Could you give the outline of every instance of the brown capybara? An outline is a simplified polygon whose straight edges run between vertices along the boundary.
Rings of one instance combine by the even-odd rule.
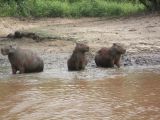
[[[89,47],[86,45],[78,43],[76,43],[76,46],[71,56],[67,62],[69,72],[70,71],[77,71],[85,69],[86,64],[87,66],[87,61],[85,55],[85,53],[89,51]]]
[[[22,38],[23,36],[21,32],[19,31],[15,31],[14,36],[14,38]]]
[[[13,33],[12,35],[11,33],[7,35],[8,38],[12,38],[16,39],[17,38],[21,38],[26,37],[27,38],[31,38],[35,40],[39,39],[39,36],[32,32],[25,32],[15,31],[14,35]]]
[[[119,69],[120,65],[120,59],[122,54],[125,54],[126,50],[126,49],[123,48],[122,45],[121,45],[118,43],[113,43],[113,46],[110,48],[108,48],[104,47],[100,49],[97,53],[95,57],[95,62],[97,66],[102,67],[108,68],[113,67],[114,67],[114,63]]]
[[[20,74],[23,73],[29,73],[38,72],[42,72],[44,67],[44,63],[42,59],[33,52],[29,50],[25,49],[18,48],[14,48],[11,46],[7,46],[3,48],[1,48],[1,51],[2,55],[8,55],[8,58],[11,64],[12,69],[12,73],[15,74],[16,74],[18,70]]]

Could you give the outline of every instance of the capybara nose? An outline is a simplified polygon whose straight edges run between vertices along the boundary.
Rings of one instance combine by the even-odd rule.
[[[1,49],[1,53],[2,55],[6,55],[6,53],[4,49],[2,47]]]
[[[87,51],[89,51],[89,47],[87,47]]]

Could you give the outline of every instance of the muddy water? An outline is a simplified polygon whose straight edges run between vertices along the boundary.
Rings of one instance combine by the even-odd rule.
[[[3,67],[3,70],[1,70],[0,85],[0,120],[160,120],[160,72],[159,68],[149,68],[151,69],[142,68],[137,70],[129,68],[113,69],[103,70],[105,69],[96,68],[93,70],[86,70],[83,72],[69,72],[65,69],[59,69],[59,71],[55,71],[52,69],[42,73],[19,75],[9,75],[5,72],[9,72],[8,68]]]

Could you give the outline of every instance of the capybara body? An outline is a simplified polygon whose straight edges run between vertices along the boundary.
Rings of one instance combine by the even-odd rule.
[[[126,50],[126,49],[123,48],[122,45],[118,44],[119,43],[114,43],[111,48],[108,48],[104,47],[100,49],[97,53],[95,57],[95,62],[97,66],[102,67],[109,68],[114,67],[114,63],[119,69],[120,65],[120,59],[122,54],[125,54]]]
[[[17,38],[21,38],[26,37],[27,38],[31,38],[35,40],[39,39],[39,36],[34,33],[30,32],[25,32],[15,31],[14,34],[11,34],[11,33],[7,35],[8,38],[12,38],[16,39]]]
[[[83,44],[77,43],[75,48],[71,56],[68,60],[67,63],[69,72],[70,71],[77,71],[85,69],[85,67],[87,64],[87,60],[85,56],[85,53],[89,51],[89,47],[88,46]]]
[[[11,46],[7,46],[1,49],[1,51],[2,55],[8,55],[8,58],[11,64],[12,69],[12,73],[15,74],[16,74],[18,70],[20,74],[23,73],[29,73],[38,72],[42,72],[44,67],[44,63],[42,59],[33,52],[29,50],[20,48],[14,48]]]

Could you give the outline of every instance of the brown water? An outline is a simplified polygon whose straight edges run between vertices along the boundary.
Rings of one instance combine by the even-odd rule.
[[[34,74],[24,75],[12,75],[4,76],[0,78],[0,120],[160,120],[160,74],[159,70],[153,72],[149,71],[142,71],[140,72],[135,71],[129,73],[125,75],[119,75],[112,77],[106,77],[99,79],[81,79],[77,77],[70,79],[63,79],[51,77],[46,78],[45,73]],[[73,73],[72,74],[81,75],[84,73]]]

